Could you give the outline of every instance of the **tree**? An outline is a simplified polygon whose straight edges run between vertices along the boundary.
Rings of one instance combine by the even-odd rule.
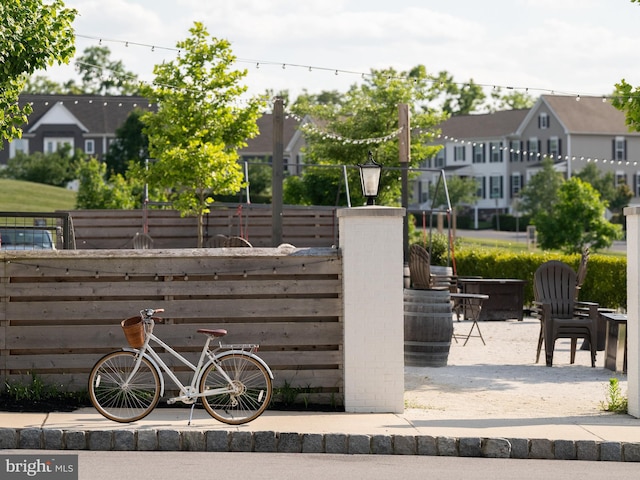
[[[77,69],[81,77],[82,83],[79,89],[86,94],[111,95],[134,95],[138,93],[139,89],[136,75],[126,70],[121,60],[115,61],[110,59],[110,49],[105,46],[92,46],[85,49],[82,56],[78,57],[75,63]],[[66,86],[72,89],[73,82]]]
[[[621,226],[612,224],[604,218],[606,203],[601,200],[597,191],[589,184],[574,176],[559,187],[557,200],[550,210],[540,212],[533,218],[539,234],[541,249],[561,249],[567,253],[579,253],[585,246],[589,246],[593,251],[611,246],[614,240],[620,237],[621,231]]]
[[[122,175],[117,174],[111,176],[107,182],[106,165],[93,157],[82,163],[79,169],[79,187],[76,199],[76,208],[81,209],[132,209],[136,207],[135,196],[133,192],[134,187],[131,183],[126,181]]]
[[[304,169],[302,179],[286,178],[285,193],[289,199],[293,193],[303,196],[299,203],[310,204],[336,205],[336,198],[343,199],[344,183],[342,171],[328,166],[355,165],[366,162],[369,150],[373,152],[375,160],[383,166],[380,192],[376,203],[389,205],[398,204],[401,192],[400,174],[395,168],[399,167],[398,138],[392,135],[398,128],[399,121],[398,104],[408,104],[411,114],[411,165],[415,165],[427,158],[434,155],[438,147],[428,146],[436,126],[445,117],[431,112],[419,111],[417,105],[427,100],[428,81],[425,70],[417,68],[408,73],[400,73],[391,68],[380,70],[372,70],[360,85],[353,85],[339,102],[322,103],[296,102],[292,108],[299,115],[309,114],[316,124],[303,130],[307,140],[306,163],[324,166]],[[348,171],[350,191],[354,205],[363,202],[358,171],[351,167]]]
[[[555,170],[553,160],[546,158],[542,162],[542,169],[531,178],[528,183],[520,192],[521,204],[520,210],[524,213],[529,213],[532,217],[536,217],[540,213],[549,212],[557,201],[558,195],[558,191],[563,182],[562,174]]]
[[[621,213],[623,208],[628,206],[629,202],[633,196],[631,189],[625,184],[620,184],[617,188],[615,185],[615,177],[613,172],[607,172],[603,174],[593,163],[589,163],[586,167],[578,172],[575,176],[590,184],[599,192],[601,199],[607,203],[612,212]]]
[[[105,161],[109,172],[124,175],[128,168],[129,162],[133,161],[143,166],[145,161],[149,156],[148,136],[144,133],[144,125],[141,119],[143,112],[136,109],[131,112],[123,125],[116,129],[116,136],[114,140],[111,144],[105,157]]]
[[[72,24],[76,14],[75,10],[66,8],[61,0],[55,0],[47,5],[41,0],[3,0],[0,4],[0,113],[0,140],[10,140],[21,137],[22,132],[20,127],[26,122],[32,109],[29,104],[21,108],[18,104],[19,96],[26,82],[26,78],[38,70],[43,69],[54,64],[68,63],[75,51],[74,43],[75,39]]]
[[[148,182],[167,189],[173,206],[184,216],[195,215],[198,220],[198,247],[203,246],[203,219],[216,195],[226,195],[236,193],[242,187],[243,175],[236,150],[246,145],[246,140],[258,134],[257,120],[262,103],[256,99],[243,100],[243,106],[237,106],[237,100],[248,88],[239,84],[247,72],[230,69],[235,60],[228,41],[211,37],[202,24],[197,22],[190,30],[191,37],[175,45],[182,53],[178,59],[154,67],[155,85],[143,87],[143,95],[158,106],[157,112],[146,112],[142,118],[149,141],[150,156],[155,160],[149,169]]]
[[[477,197],[477,192],[478,188],[476,180],[471,177],[452,176],[446,179],[448,196],[452,207],[465,204],[470,204],[474,203]],[[441,185],[436,196],[436,189],[434,186],[430,192],[430,197],[432,198],[434,206],[446,206],[446,200],[443,187]]]
[[[599,192],[601,199],[605,200],[610,203],[616,197],[616,189],[614,184],[615,180],[613,172],[608,172],[604,173],[593,163],[588,163],[585,167],[574,175],[576,177],[590,184]]]
[[[452,116],[463,115],[467,115],[476,110],[484,103],[486,96],[481,87],[471,79],[467,82],[458,84],[448,72],[442,70],[432,82],[429,98],[434,101],[439,98],[442,102],[442,110],[447,114]]]
[[[43,75],[36,75],[27,77],[22,93],[31,94],[62,94],[67,93],[67,89],[61,84],[54,81]]]
[[[631,130],[640,131],[640,86],[635,88],[623,79],[615,85],[614,95],[612,99],[612,105],[626,114],[626,122]],[[640,0],[631,0],[632,3],[638,3],[640,6]]]
[[[529,93],[516,90],[511,91],[503,95],[502,89],[499,87],[491,91],[491,97],[496,104],[491,110],[494,111],[510,110],[525,109],[529,109],[533,107],[536,101]]]

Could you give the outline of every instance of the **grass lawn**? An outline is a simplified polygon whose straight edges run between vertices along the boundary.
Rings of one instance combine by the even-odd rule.
[[[70,210],[75,209],[76,193],[64,188],[37,183],[7,179],[0,179],[0,211],[11,212],[52,212],[58,210]]]
[[[503,252],[516,253],[536,252],[539,253],[543,251],[539,248],[529,249],[525,241],[519,242],[506,240],[482,238],[458,237],[458,250],[464,249],[485,250],[499,250]],[[626,252],[610,250],[603,250],[596,252],[599,254],[610,256],[626,257]]]

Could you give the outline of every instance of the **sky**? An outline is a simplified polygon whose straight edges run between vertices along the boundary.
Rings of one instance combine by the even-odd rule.
[[[202,22],[212,36],[228,40],[237,59],[236,68],[248,70],[244,81],[250,94],[261,95],[268,89],[275,91],[289,90],[292,100],[304,90],[313,93],[329,90],[345,91],[373,69],[393,68],[403,73],[418,65],[424,65],[428,73],[448,72],[459,84],[471,80],[488,88],[499,87],[527,91],[534,98],[541,94],[603,95],[612,93],[615,83],[623,79],[635,86],[640,86],[640,5],[626,0],[397,0],[111,0],[65,0],[66,5],[79,11],[75,23],[77,56],[90,46],[109,46],[112,60],[122,60],[126,69],[137,74],[140,80],[153,81],[153,65],[176,59],[176,42],[187,38],[194,21]],[[54,68],[42,73],[58,82],[75,77],[74,68],[68,66]]]

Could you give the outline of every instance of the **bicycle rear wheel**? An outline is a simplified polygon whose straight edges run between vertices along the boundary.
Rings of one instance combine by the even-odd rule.
[[[224,393],[202,396],[203,405],[210,415],[221,422],[234,425],[246,423],[258,417],[268,406],[272,393],[272,384],[270,376],[262,364],[250,356],[241,354],[228,354],[219,359],[220,367],[212,364],[208,367],[203,374],[200,385],[200,393],[205,394],[210,390],[234,388],[234,393]],[[221,368],[232,381],[232,386],[228,382],[220,372]]]
[[[137,421],[150,413],[158,403],[160,396],[160,381],[158,372],[148,359],[143,357],[138,368],[128,382],[127,381],[135,367],[138,357],[135,353],[126,351],[117,351],[106,355],[97,362],[89,375],[88,388],[91,401],[95,408],[105,417],[114,421],[124,423]]]

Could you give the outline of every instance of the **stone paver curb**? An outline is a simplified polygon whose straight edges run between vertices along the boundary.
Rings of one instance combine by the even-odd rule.
[[[287,432],[261,431],[190,431],[169,429],[113,430],[86,431],[30,428],[18,429],[0,427],[0,449],[22,449],[156,451],[192,451],[310,453],[451,456],[499,458],[640,462],[640,443],[509,438],[451,437],[420,435],[374,435],[334,433],[324,434],[306,434]]]

